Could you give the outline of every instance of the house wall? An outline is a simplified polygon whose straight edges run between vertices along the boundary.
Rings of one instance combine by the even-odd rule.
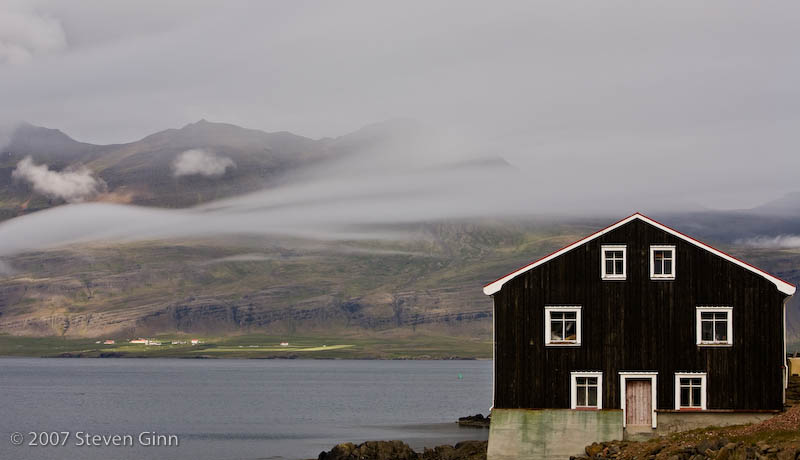
[[[708,409],[782,409],[783,355],[782,302],[784,297],[771,281],[638,219],[617,228],[507,282],[495,296],[495,408],[568,408],[570,404],[570,372],[578,370],[603,370],[603,408],[620,408],[619,371],[657,371],[657,409],[674,409],[674,373],[684,371],[707,372]],[[544,342],[544,305],[582,305],[582,345],[578,347],[545,347]],[[697,347],[695,331],[697,305],[724,305],[733,307],[733,346],[715,348]],[[672,281],[651,281],[649,270],[649,247],[652,243],[676,245],[676,279]],[[627,281],[603,281],[600,277],[600,245],[627,244]]]

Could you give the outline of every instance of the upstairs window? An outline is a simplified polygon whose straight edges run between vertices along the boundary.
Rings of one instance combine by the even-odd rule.
[[[730,307],[697,307],[696,320],[696,326],[697,344],[700,346],[731,346],[733,343],[733,309]]]
[[[545,309],[545,344],[549,346],[579,346],[581,342],[581,306],[547,306]]]
[[[675,373],[675,410],[706,410],[706,373]]]
[[[626,245],[603,245],[601,248],[601,278],[605,280],[626,280]]]
[[[602,409],[602,372],[571,372],[571,409]]]
[[[658,246],[650,246],[650,271],[651,279],[658,280],[671,280],[675,279],[675,246],[656,245]]]

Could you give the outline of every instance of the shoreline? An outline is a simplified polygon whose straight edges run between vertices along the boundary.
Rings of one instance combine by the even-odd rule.
[[[125,339],[106,339],[107,344],[96,338],[34,337],[0,334],[0,356],[80,358],[165,358],[188,359],[327,359],[412,360],[486,360],[492,359],[492,344],[490,339],[471,339],[453,336],[421,334],[398,336],[384,336],[349,334],[313,335],[288,335],[252,334],[229,336],[156,335],[137,340]],[[190,339],[199,343],[188,343]]]
[[[130,359],[154,359],[187,360],[251,360],[255,361],[268,360],[287,360],[310,361],[491,361],[491,358],[475,357],[428,358],[419,357],[397,358],[371,357],[291,357],[281,356],[259,357],[225,356],[172,356],[168,355],[152,356],[134,355],[112,356],[71,356],[49,355],[24,355],[20,354],[12,355],[8,355],[0,354],[0,358],[7,359],[85,359],[89,360],[98,359],[117,359],[121,360]]]

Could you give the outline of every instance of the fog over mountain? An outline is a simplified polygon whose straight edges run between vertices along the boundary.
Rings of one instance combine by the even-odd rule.
[[[283,2],[179,0],[100,1],[0,0],[0,333],[83,335],[136,330],[214,330],[221,322],[233,329],[328,325],[331,317],[344,329],[355,323],[367,328],[476,321],[461,332],[488,334],[489,301],[476,289],[482,282],[638,210],[794,281],[800,281],[800,188],[797,184],[797,120],[800,113],[800,66],[797,56],[800,4],[772,1],[678,1],[647,3],[618,0],[586,3],[510,1],[496,6],[481,1],[339,2]],[[788,326],[800,341],[800,316],[791,315]]]
[[[800,6],[794,3],[729,1],[643,3],[620,1],[584,4],[515,1],[489,6],[479,1],[378,3],[366,1],[340,3],[231,1],[224,5],[203,1],[72,2],[8,0],[0,5],[0,121],[26,121],[63,130],[78,139],[97,144],[127,143],[162,129],[205,118],[273,132],[286,130],[311,139],[334,138],[374,121],[403,117],[417,119],[478,151],[495,153],[514,165],[527,182],[538,185],[536,205],[558,202],[562,209],[577,213],[596,205],[578,206],[581,197],[596,197],[639,207],[635,200],[661,205],[733,209],[749,208],[796,190],[794,173],[800,165],[795,145],[799,70],[795,46],[800,23]]]
[[[678,221],[700,233],[750,246],[786,247],[797,240],[784,235],[799,231],[795,212],[774,212],[800,203],[795,193],[753,209],[719,214],[678,196],[654,199],[647,193],[601,187],[589,196],[565,183],[556,188],[494,154],[477,150],[413,120],[396,120],[369,125],[348,135],[315,140],[283,132],[270,133],[202,120],[179,129],[168,129],[127,144],[97,145],[78,142],[62,132],[24,124],[9,138],[0,167],[0,185],[6,187],[0,209],[6,217],[17,217],[0,224],[1,254],[52,247],[79,241],[108,240],[126,241],[233,234],[290,235],[324,239],[383,238],[389,226],[413,222],[455,219],[503,219],[521,216],[547,216],[547,220],[595,217],[616,218],[638,211],[666,216],[691,213]],[[733,224],[719,227],[719,223],[728,220]]]

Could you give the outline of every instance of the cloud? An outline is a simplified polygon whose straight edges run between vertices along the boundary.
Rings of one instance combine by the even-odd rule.
[[[800,248],[800,235],[789,235],[767,236],[763,235],[760,236],[739,240],[735,243],[745,246],[757,248],[780,249],[793,248]]]
[[[420,237],[413,223],[424,221],[475,216],[485,217],[531,212],[530,188],[509,166],[488,166],[477,164],[458,167],[395,171],[337,170],[337,174],[325,174],[321,169],[318,175],[250,194],[209,203],[190,209],[158,209],[98,202],[65,205],[0,222],[0,256],[32,249],[42,249],[80,242],[99,241],[127,241],[232,235],[265,235],[329,241],[352,240],[406,239]],[[343,251],[358,252],[363,249],[339,248]]]
[[[41,249],[79,242],[100,241],[127,241],[241,235],[289,236],[294,238],[331,241],[391,239],[395,240],[424,239],[427,235],[418,223],[454,219],[507,217],[567,213],[564,209],[582,209],[582,216],[623,215],[636,208],[648,213],[655,205],[646,194],[620,196],[617,191],[600,188],[588,198],[581,190],[563,186],[551,187],[544,179],[532,180],[507,163],[496,159],[476,158],[474,152],[463,150],[460,142],[433,136],[411,142],[413,152],[406,149],[411,135],[405,134],[397,137],[396,142],[382,143],[348,155],[336,156],[287,176],[270,188],[186,209],[158,209],[107,203],[71,204],[22,216],[0,223],[0,256],[32,249]],[[353,252],[363,249],[339,249]]]
[[[71,203],[84,201],[105,190],[106,185],[103,181],[92,176],[91,170],[83,169],[60,171],[50,170],[46,164],[36,165],[30,156],[18,162],[16,169],[12,173],[12,178],[26,181],[31,184],[35,191],[53,198],[59,198]]]
[[[579,9],[571,2],[508,2],[502,9],[476,0],[432,2],[416,1],[389,4],[359,0],[348,2],[235,2],[223,9],[216,2],[189,0],[131,2],[30,0],[42,14],[59,19],[68,35],[70,50],[0,72],[0,91],[4,111],[35,124],[56,127],[88,142],[126,142],[203,117],[271,131],[285,130],[312,137],[337,136],[374,121],[406,116],[462,133],[466,143],[497,153],[550,187],[576,189],[591,197],[599,187],[626,190],[633,197],[647,190],[662,201],[682,196],[710,207],[747,208],[794,190],[800,158],[796,151],[799,63],[795,45],[800,27],[800,3],[714,0],[701,3],[680,0],[647,5],[620,0],[582,4]]]
[[[0,65],[4,64],[17,65],[27,63],[35,56],[55,52],[66,48],[67,42],[64,30],[60,22],[56,19],[43,15],[19,2],[8,1],[0,5]]]
[[[194,175],[200,175],[209,177],[213,177],[222,175],[226,172],[227,168],[235,168],[235,163],[229,158],[225,157],[221,157],[207,151],[199,149],[191,149],[180,154],[173,163],[173,173],[175,177]]]

